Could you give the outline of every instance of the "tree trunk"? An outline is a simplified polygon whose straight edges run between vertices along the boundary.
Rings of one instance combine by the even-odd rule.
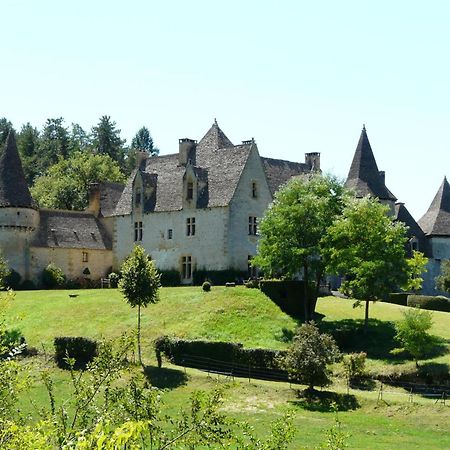
[[[304,272],[303,276],[304,286],[304,310],[305,318],[304,316],[305,323],[308,323],[310,319],[309,316],[309,305],[308,284],[309,279],[308,268],[308,264],[304,262]]]
[[[141,347],[141,316],[140,305],[138,305],[138,326],[137,333],[138,353],[138,360],[142,367],[144,367],[142,360]]]
[[[369,315],[369,300],[366,300],[365,309],[365,316],[364,327],[367,332],[368,327]]]

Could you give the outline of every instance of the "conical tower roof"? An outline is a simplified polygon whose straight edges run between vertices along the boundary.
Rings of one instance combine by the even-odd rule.
[[[198,144],[197,148],[199,151],[212,150],[217,150],[223,148],[233,147],[232,143],[225,134],[220,128],[216,120],[215,119],[213,124]]]
[[[12,130],[8,135],[3,151],[0,156],[0,207],[20,207],[29,208],[33,207],[32,200],[25,178],[20,158],[18,152],[14,133]]]
[[[396,197],[392,194],[386,186],[377,166],[366,131],[365,126],[363,127],[350,169],[345,186],[356,191],[357,197],[363,197],[367,195],[377,197],[381,200],[391,200],[395,201]]]
[[[450,236],[450,186],[445,176],[444,179],[427,212],[419,221],[419,224],[424,232],[428,236]]]

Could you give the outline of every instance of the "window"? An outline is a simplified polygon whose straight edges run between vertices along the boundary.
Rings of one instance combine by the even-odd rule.
[[[254,265],[253,267],[251,263],[253,257],[252,255],[248,255],[248,274],[249,278],[256,278],[257,276],[257,269]]]
[[[168,239],[172,239],[173,237],[173,231],[172,229],[168,229]]]
[[[188,183],[187,181],[187,192],[186,199],[188,200],[192,200],[193,198],[193,182],[189,181]]]
[[[195,217],[191,217],[193,218],[187,218],[186,223],[186,235],[189,236],[194,236],[195,234]]]
[[[134,225],[134,241],[142,241],[143,233],[142,221],[138,222],[135,222]]]
[[[256,182],[252,182],[252,198],[257,198],[257,184]]]
[[[251,235],[257,235],[257,217],[253,216],[249,216],[248,227],[248,234]]]
[[[182,278],[185,279],[190,279],[192,275],[192,257],[190,256],[183,256],[182,259]]]
[[[88,253],[86,252],[82,252],[82,262],[88,262]]]
[[[141,191],[140,189],[136,189],[135,198],[135,206],[137,207],[141,205],[141,198],[142,196]]]

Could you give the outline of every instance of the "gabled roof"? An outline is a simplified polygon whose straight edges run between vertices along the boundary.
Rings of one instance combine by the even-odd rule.
[[[400,202],[395,204],[395,208],[394,219],[403,222],[408,228],[407,234],[409,238],[414,236],[420,240],[424,235],[424,233],[422,229],[415,220],[403,203]]]
[[[445,176],[444,179],[427,212],[419,221],[419,224],[424,232],[428,236],[450,236],[450,186]]]
[[[33,241],[32,246],[37,247],[62,248],[74,248],[98,250],[108,250],[112,249],[111,241],[100,222],[94,215],[86,212],[81,212],[58,210],[50,210],[42,209],[40,212],[40,224],[38,233]]]
[[[232,143],[220,128],[216,120],[214,120],[214,123],[204,136],[199,142],[197,146],[197,155],[207,151],[233,147]],[[203,166],[202,162],[197,160],[197,165]]]
[[[0,207],[16,207],[33,208],[33,203],[25,178],[20,158],[18,152],[14,133],[12,130],[8,135],[3,151],[0,156]]]
[[[381,200],[396,200],[396,198],[385,185],[384,181],[379,172],[371,147],[366,131],[365,126],[363,127],[350,169],[345,186],[354,190],[359,198],[368,195],[379,198]]]
[[[311,170],[306,164],[276,159],[261,157],[261,161],[262,161],[267,180],[272,196],[279,188],[293,177],[301,174],[310,172]]]
[[[108,217],[113,215],[118,202],[124,189],[124,185],[120,183],[112,182],[102,182],[99,187],[100,191],[100,215],[103,217]]]

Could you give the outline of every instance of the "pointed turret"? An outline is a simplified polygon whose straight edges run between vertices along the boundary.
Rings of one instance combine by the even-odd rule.
[[[450,186],[445,176],[444,179],[427,212],[419,221],[419,224],[424,232],[428,236],[450,236]]]
[[[14,133],[12,130],[8,135],[3,152],[0,156],[0,207],[14,207],[33,208],[32,200],[25,178],[20,158],[18,152]]]
[[[395,201],[396,198],[385,185],[384,180],[384,173],[379,171],[371,147],[367,134],[365,126],[364,125],[361,134],[355,153],[345,185],[349,188],[354,190],[359,198],[368,195],[384,200]]]
[[[220,128],[218,124],[216,118],[213,124],[206,134],[200,141],[197,147],[199,151],[212,150],[217,150],[223,148],[233,147],[232,143]]]

